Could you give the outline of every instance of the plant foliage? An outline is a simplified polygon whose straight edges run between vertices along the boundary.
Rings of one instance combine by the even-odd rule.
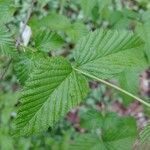
[[[17,130],[21,134],[29,134],[42,131],[53,125],[72,108],[76,106],[84,99],[87,94],[88,89],[87,84],[85,77],[77,72],[71,64],[64,59],[57,57],[55,58],[39,59],[36,67],[33,72],[30,76],[26,83],[23,91],[20,98],[21,105],[18,112],[18,116],[16,120]],[[134,48],[140,47],[143,42],[136,36],[132,34],[127,32],[113,31],[101,31],[96,31],[89,34],[78,43],[76,48],[75,55],[76,67],[86,73],[87,72],[100,78],[108,79],[107,78],[123,71],[124,69],[133,67],[142,66],[144,65],[144,60],[142,55],[142,51],[138,53],[137,57],[133,57],[137,49]],[[126,54],[127,58],[124,57]],[[32,67],[31,63],[29,66]]]
[[[46,60],[41,60],[36,69],[27,82],[22,93],[20,100],[22,104],[18,112],[18,116],[16,120],[17,129],[20,134],[29,134],[42,131],[50,126],[53,126],[60,117],[64,116],[69,110],[80,103],[86,95],[88,90],[87,83],[84,77],[73,70],[69,62],[62,58],[53,58]]]
[[[122,1],[110,0],[43,0],[29,0],[25,1],[15,0],[0,0],[0,103],[0,149],[4,150],[8,149],[43,149],[62,150],[78,149],[81,150],[131,150],[137,140],[140,149],[149,149],[150,129],[149,125],[139,132],[141,128],[140,123],[145,125],[148,121],[150,103],[149,98],[149,72],[148,68],[150,60],[150,32],[149,25],[150,13],[149,8],[150,2],[147,0]],[[118,116],[131,114],[143,118],[136,120],[129,116]],[[137,96],[137,95],[147,98],[147,102]],[[147,111],[141,104],[148,105]],[[133,100],[136,100],[142,104],[133,103]],[[118,90],[118,95],[111,88]],[[116,104],[118,109],[114,110]],[[25,139],[24,136],[31,136]],[[16,139],[12,135],[17,137]]]

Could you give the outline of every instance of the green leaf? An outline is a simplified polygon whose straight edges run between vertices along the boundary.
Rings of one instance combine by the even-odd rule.
[[[112,137],[115,136],[119,136],[120,140],[111,139],[111,141],[107,141],[107,140],[105,141],[101,140],[99,136],[97,135],[91,134],[87,134],[79,136],[77,140],[76,139],[75,143],[70,146],[70,149],[75,150],[88,150],[86,149],[91,150],[112,150],[110,149],[115,150],[131,150],[133,145],[134,140],[132,136],[130,137],[126,137],[122,138],[121,135],[124,132],[122,131],[123,132],[117,135],[117,132],[112,134],[112,133],[108,136]],[[127,143],[126,144],[126,145],[123,144]]]
[[[17,102],[17,101],[19,94],[20,93],[15,92],[17,93],[10,92],[6,92],[8,93],[3,94],[5,93],[0,93],[0,104],[1,116],[0,114],[1,120],[1,128],[4,127],[4,128],[9,124],[10,120],[10,119],[11,115],[10,117],[11,112],[15,111],[14,110],[14,106]]]
[[[60,37],[57,33],[51,32],[48,30],[42,30],[44,31],[40,31],[36,36],[35,34],[35,45],[36,49],[40,50],[41,51],[48,52],[52,50],[54,50],[61,47],[64,43],[63,38],[62,40],[61,35]]]
[[[82,127],[86,129],[91,129],[89,130],[93,129],[95,130],[99,128],[107,130],[110,128],[118,127],[117,126],[120,121],[120,117],[119,119],[118,116],[114,113],[108,113],[104,115],[100,112],[96,110],[92,109],[90,110],[89,110],[84,114],[83,114],[79,117],[81,117],[81,123],[80,121],[81,127]]]
[[[80,38],[88,34],[88,30],[85,25],[81,22],[79,22],[71,23],[69,19],[62,15],[54,13],[53,13],[46,16],[39,20],[37,19],[32,19],[30,23],[30,25],[36,33],[37,31],[38,38],[37,36],[38,42],[40,38],[41,40],[41,36],[45,36],[41,33],[40,35],[39,33],[39,29],[46,29],[45,32],[50,29],[50,30],[55,31],[61,31],[67,34],[73,42],[77,42],[79,39]],[[48,35],[48,33],[46,33],[46,38]],[[60,42],[60,37],[59,40]]]
[[[146,22],[148,23],[145,23],[142,25],[137,26],[136,31],[139,36],[144,40],[145,44],[145,53],[148,59],[148,60],[150,64],[150,41],[149,43],[150,37],[150,28],[149,28],[150,26],[150,22]]]
[[[11,21],[12,21],[13,17],[13,13],[15,12],[15,8],[12,0],[11,1],[9,0],[0,0],[0,15],[1,21],[0,19],[0,24],[5,24]]]
[[[142,143],[143,143],[147,141],[150,141],[150,125],[148,125],[140,132],[140,136]]]
[[[66,30],[66,34],[72,39],[72,41],[76,43],[78,40],[88,34],[88,30],[85,25],[81,22],[74,22],[76,23],[72,24],[72,26]]]
[[[30,26],[34,29],[32,30],[39,31],[39,29],[48,28],[52,30],[63,31],[67,30],[69,27],[70,29],[71,23],[69,20],[69,19],[62,15],[60,15],[56,13],[52,13],[46,16],[41,19],[33,18],[30,22]]]
[[[77,137],[74,142],[71,146],[70,149],[75,150],[75,149],[82,150],[87,150],[85,149],[92,150],[100,150],[98,149],[105,150],[111,150],[109,149],[116,150],[128,150],[132,149],[132,147],[136,138],[137,135],[136,122],[132,117],[126,117],[122,118],[117,116],[117,115],[106,114],[102,115],[100,112],[96,111],[90,111],[90,114],[92,114],[92,112],[94,112],[94,114],[87,117],[86,118],[89,124],[92,125],[93,122],[96,126],[96,128],[92,128],[96,130],[95,131],[94,133],[90,133],[82,134]],[[99,124],[99,128],[98,130],[98,126]],[[126,143],[125,145],[124,147],[124,143]],[[89,118],[90,120],[90,121],[88,120]],[[96,114],[97,112],[97,116]]]
[[[80,0],[81,7],[84,15],[85,17],[90,18],[96,21],[97,20],[101,17],[103,16],[105,8],[108,8],[108,4],[109,5],[111,1],[109,0],[104,0],[106,1],[100,0],[91,0],[93,1],[89,0]],[[107,10],[108,12],[108,9]]]
[[[150,20],[150,10],[146,10],[148,11],[143,11],[142,15],[141,18],[142,16],[142,21],[145,22],[146,22]]]
[[[75,55],[76,67],[83,72],[91,74],[97,77],[102,79],[106,79],[111,77],[117,74],[122,72],[126,69],[140,68],[146,65],[144,56],[143,52],[140,47],[144,44],[143,43],[140,38],[130,32],[118,30],[112,31],[98,30],[89,34],[81,40],[78,43],[75,49]]]
[[[144,150],[148,150],[150,146],[150,125],[147,125],[140,133],[140,138],[141,142],[140,140],[139,150],[144,149]]]
[[[26,81],[29,77],[30,75],[33,71],[36,66],[37,62],[38,64],[39,58],[40,60],[43,56],[43,55],[39,53],[33,52],[30,50],[29,52],[26,48],[26,51],[19,54],[19,56],[14,59],[14,70],[18,80],[19,80],[20,84],[23,85],[24,85]]]
[[[0,55],[5,56],[5,55],[8,56],[12,56],[16,54],[14,53],[16,53],[14,40],[12,39],[12,35],[6,27],[2,26],[0,28]]]
[[[37,3],[38,1],[38,6],[42,8],[43,7],[48,4],[51,0],[38,0]]]
[[[139,19],[140,19],[140,15],[137,13],[133,11],[126,9],[124,9],[120,11],[119,10],[117,11],[112,11],[114,10],[109,11],[108,19],[110,24],[113,29],[131,29],[135,26],[132,26],[137,24]]]
[[[137,95],[138,95],[140,81],[139,80],[140,75],[140,71],[136,70],[126,70],[126,71],[121,73],[118,78],[119,82],[119,84],[121,88],[131,92],[132,94]],[[127,107],[132,101],[134,99],[122,93],[120,93],[123,98],[124,101],[123,102]]]
[[[80,1],[81,7],[85,16],[91,16],[92,15],[92,11],[95,6],[96,6],[97,2],[97,0],[91,0],[93,1],[89,0],[82,0]]]
[[[46,129],[50,126],[52,126],[72,108],[79,104],[83,99],[86,95],[88,91],[88,86],[86,81],[84,77],[73,70],[69,62],[64,59],[60,57],[53,58],[45,60],[41,60],[35,70],[31,75],[30,79],[26,82],[21,98],[20,96],[21,105],[18,112],[18,116],[16,120],[17,132],[15,132],[19,135],[28,135],[33,133],[40,132]]]

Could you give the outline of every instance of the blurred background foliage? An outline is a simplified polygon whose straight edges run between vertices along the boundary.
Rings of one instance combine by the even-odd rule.
[[[0,75],[5,77],[0,83],[0,150],[26,150],[30,149],[72,150],[72,149],[79,150],[127,150],[134,149],[149,150],[150,146],[148,142],[140,142],[140,139],[146,139],[142,141],[149,141],[150,137],[149,118],[150,112],[149,108],[146,108],[131,98],[127,96],[117,92],[97,82],[89,82],[91,90],[84,104],[82,104],[77,108],[69,112],[67,116],[58,123],[53,130],[51,128],[46,132],[41,135],[34,135],[31,137],[21,137],[15,138],[10,135],[14,128],[13,121],[16,116],[16,109],[19,104],[18,102],[19,92],[24,82],[28,77],[31,69],[35,66],[38,57],[56,56],[61,55],[73,61],[72,53],[75,45],[78,40],[89,32],[98,28],[131,30],[139,35],[143,40],[146,43],[144,49],[148,64],[150,64],[150,0],[34,0],[36,1],[28,0],[0,0]],[[147,67],[142,70],[129,70],[123,73],[111,81],[134,94],[141,96],[149,102],[150,92],[150,71]],[[21,30],[20,26],[20,22],[25,22],[31,29],[32,35],[27,49],[24,45],[21,49],[21,54],[26,50],[21,59],[16,56],[18,55],[13,49],[15,48],[11,45],[12,39],[16,39],[12,42],[16,42]],[[16,59],[13,66],[10,60],[10,55],[15,55]],[[32,53],[39,52],[33,57]],[[32,12],[29,12],[30,7],[32,7]]]

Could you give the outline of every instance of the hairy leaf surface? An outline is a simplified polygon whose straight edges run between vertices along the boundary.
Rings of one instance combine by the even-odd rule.
[[[24,90],[20,99],[21,103],[21,106],[18,112],[18,116],[16,120],[17,129],[19,134],[29,134],[42,131],[53,125],[72,108],[81,102],[86,95],[88,91],[88,86],[85,78],[74,71],[69,63],[65,59],[61,58],[54,58],[46,60],[40,61],[39,65],[30,78],[27,82],[25,86]]]
[[[83,71],[94,75],[100,78],[105,78],[103,79],[109,78],[123,71],[128,68],[142,67],[145,65],[145,61],[143,53],[143,52],[139,47],[144,44],[143,43],[140,39],[140,38],[127,31],[116,31],[118,30],[112,31],[98,30],[89,34],[81,40],[78,43],[76,47],[75,58],[77,65],[78,69],[82,70]]]

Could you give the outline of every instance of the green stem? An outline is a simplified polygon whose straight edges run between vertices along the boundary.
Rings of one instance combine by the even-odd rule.
[[[113,88],[131,97],[137,100],[143,104],[149,107],[150,107],[150,104],[146,102],[140,98],[134,95],[119,87],[104,80],[96,77],[97,76],[92,75],[88,73],[84,72],[83,71],[76,68],[73,69],[76,70],[78,72],[79,72],[84,75],[91,78],[96,80]]]

